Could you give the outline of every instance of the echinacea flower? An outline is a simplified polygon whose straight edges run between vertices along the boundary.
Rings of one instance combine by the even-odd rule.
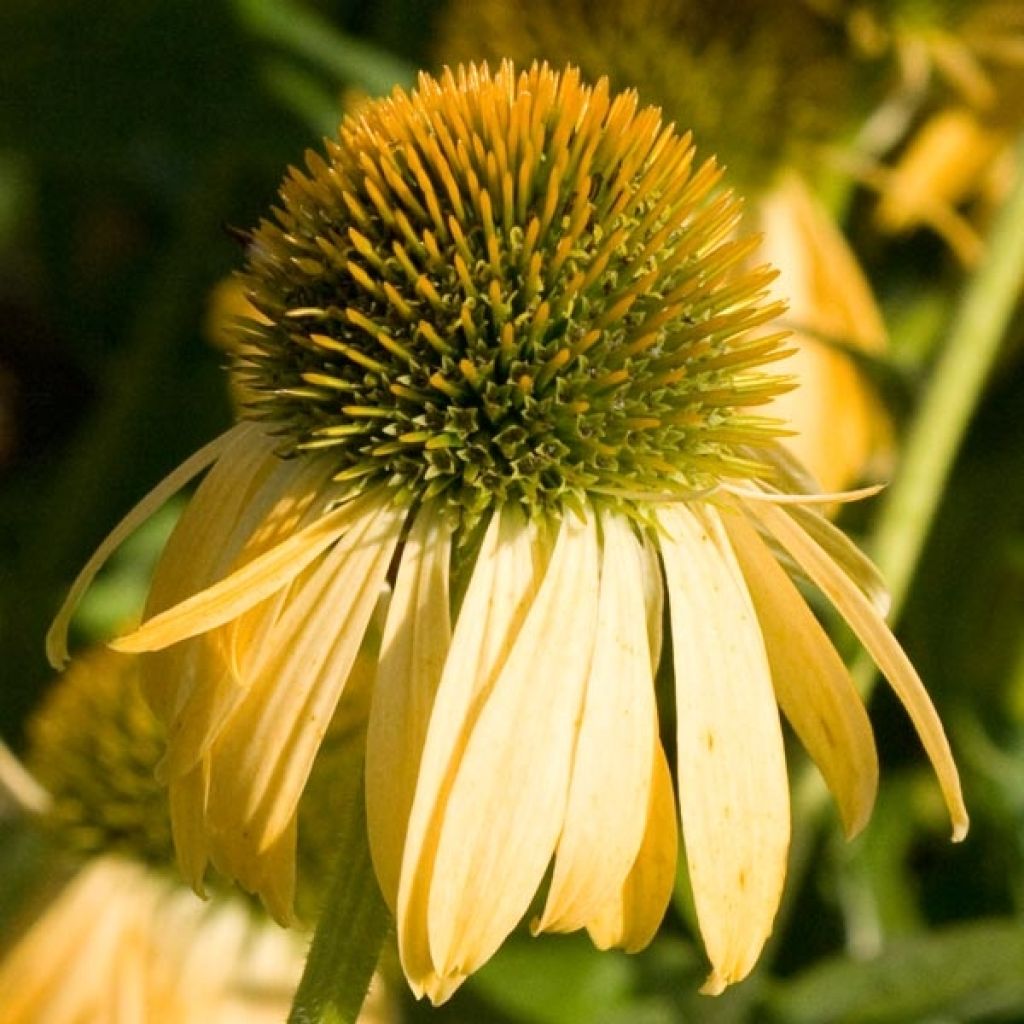
[[[98,650],[77,660],[36,709],[28,723],[27,770],[14,760],[11,766],[40,793],[39,798],[24,801],[25,784],[16,787],[23,820],[44,831],[52,875],[45,888],[57,891],[24,896],[15,923],[21,933],[6,936],[0,966],[0,1015],[7,1024],[73,1024],[105,1020],[182,1024],[226,1024],[280,1020],[286,1014],[302,968],[302,937],[282,931],[240,899],[223,893],[206,905],[165,870],[173,858],[165,794],[152,777],[162,732],[137,691],[137,658]]]
[[[741,229],[764,234],[765,246],[757,255],[780,270],[773,295],[787,301],[786,325],[795,354],[786,370],[804,385],[778,397],[770,411],[792,430],[782,441],[826,491],[838,490],[862,480],[883,478],[891,448],[888,416],[871,380],[863,373],[864,358],[884,358],[888,334],[867,280],[842,231],[817,192],[835,191],[836,155],[848,146],[876,91],[865,84],[861,63],[850,56],[843,26],[811,10],[805,0],[783,0],[770,6],[756,0],[636,0],[629,4],[594,4],[584,0],[450,0],[439,25],[437,53],[444,62],[510,57],[522,63],[535,59],[578,65],[586,76],[608,75],[613,88],[636,87],[642,102],[660,105],[666,118],[693,131],[697,154],[714,154],[747,202]]]
[[[876,791],[877,765],[870,723],[845,668],[792,579],[813,583],[832,601],[878,662],[917,725],[960,838],[968,826],[955,768],[938,718],[916,673],[883,621],[884,595],[870,562],[805,504],[830,497],[809,495],[778,443],[778,424],[757,410],[790,384],[766,369],[784,354],[783,334],[766,328],[781,308],[765,301],[770,269],[743,269],[756,243],[734,235],[740,209],[712,161],[694,168],[692,143],[636,98],[538,64],[523,72],[465,67],[368,105],[282,186],[280,207],[251,234],[245,280],[264,322],[251,322],[238,370],[253,396],[242,422],[178,468],[114,530],[76,581],[48,639],[51,659],[64,662],[66,625],[81,594],[112,548],[170,494],[209,467],[161,557],[142,626],[114,646],[146,653],[145,692],[169,732],[165,764],[180,859],[197,887],[208,860],[261,895],[279,917],[288,917],[296,808],[327,725],[358,659],[376,659],[366,746],[366,809],[374,869],[396,921],[401,962],[413,989],[439,1003],[493,954],[525,914],[552,869],[534,931],[588,929],[598,945],[641,949],[657,930],[673,884],[679,816],[700,927],[711,964],[710,993],[748,974],[771,928],[785,875],[790,813],[779,706],[832,787],[848,833],[864,826]],[[674,777],[659,732],[654,683],[666,599],[675,697]]]
[[[154,1024],[241,1024],[284,1020],[300,977],[306,936],[277,928],[258,907],[221,883],[207,904],[175,879],[166,792],[152,776],[163,747],[163,732],[138,690],[138,658],[96,649],[83,654],[55,684],[28,720],[26,766],[9,754],[1,774],[20,810],[20,824],[45,834],[47,877],[40,892],[22,896],[13,936],[5,936],[0,961],[0,1006],[5,1024],[79,1024],[105,1020]],[[377,985],[359,1020],[363,1024],[378,1024],[391,1018],[384,991]],[[304,800],[304,816],[320,792],[328,753],[317,767],[319,776]],[[325,868],[311,852],[307,828],[301,866]],[[14,813],[8,812],[5,825],[14,824]]]
[[[111,855],[90,860],[47,906],[0,963],[0,1001],[7,1024],[79,1024],[86,1021],[116,1020],[174,1024],[271,1024],[284,1018],[301,970],[301,946],[294,935],[269,927],[255,928],[247,909],[236,902],[201,903],[191,892],[131,861]]]

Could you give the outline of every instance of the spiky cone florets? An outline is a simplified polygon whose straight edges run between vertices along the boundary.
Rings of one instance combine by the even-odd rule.
[[[784,354],[780,334],[754,336],[750,331],[777,316],[780,306],[763,302],[769,269],[736,272],[756,243],[732,237],[741,207],[729,192],[715,190],[720,174],[710,161],[693,171],[693,145],[629,92],[611,98],[606,80],[588,89],[572,69],[559,76],[537,66],[518,76],[506,65],[492,77],[484,67],[421,78],[417,92],[396,95],[343,122],[339,141],[327,143],[327,160],[310,153],[306,172],[292,171],[282,188],[280,209],[253,234],[246,276],[252,302],[269,323],[249,322],[240,373],[253,397],[246,413],[280,433],[284,452],[325,450],[335,462],[337,479],[396,486],[405,501],[441,496],[448,507],[473,519],[495,503],[518,502],[534,512],[579,503],[584,495],[627,501],[635,495],[686,493],[763,469],[737,453],[776,434],[777,427],[751,411],[790,385],[786,378],[764,374],[761,367]]]
[[[747,975],[771,929],[785,874],[790,808],[779,706],[823,771],[851,834],[865,824],[874,796],[878,768],[868,717],[845,667],[785,570],[797,570],[830,598],[889,676],[932,757],[959,838],[968,823],[944,731],[917,675],[884,623],[884,593],[875,570],[840,532],[802,505],[814,499],[774,442],[774,425],[747,418],[780,384],[761,367],[780,353],[780,338],[750,336],[774,309],[759,304],[767,273],[735,271],[746,244],[729,240],[736,203],[725,193],[707,198],[715,171],[690,171],[687,141],[624,98],[539,66],[519,77],[507,66],[422,79],[419,91],[369,106],[322,162],[290,178],[276,220],[256,232],[248,274],[257,308],[274,326],[252,325],[261,356],[243,359],[256,399],[250,417],[189,458],[124,519],[82,571],[49,634],[51,660],[66,658],[66,628],[75,604],[110,550],[169,494],[209,467],[170,539],[154,578],[143,625],[114,646],[148,655],[147,694],[171,736],[165,765],[177,811],[176,840],[188,877],[199,886],[208,860],[260,893],[280,918],[290,916],[297,806],[340,698],[361,688],[361,661],[371,668],[365,759],[367,835],[380,890],[394,914],[402,966],[414,990],[440,1003],[489,958],[546,889],[536,931],[588,930],[599,946],[640,950],[655,935],[674,885],[679,815],[712,992]],[[661,742],[655,689],[665,602],[672,636],[677,778]]]
[[[167,867],[174,855],[165,789],[153,775],[165,745],[165,732],[143,700],[138,683],[139,659],[99,649],[82,656],[56,684],[29,720],[27,766],[51,797],[43,820],[66,852],[81,856],[119,853],[153,866]]]

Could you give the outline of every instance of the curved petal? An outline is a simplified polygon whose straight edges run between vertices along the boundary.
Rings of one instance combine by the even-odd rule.
[[[437,1002],[450,995],[461,979],[438,978],[430,951],[427,933],[428,900],[443,812],[473,722],[503,666],[528,611],[536,589],[534,531],[517,510],[508,506],[494,513],[482,541],[456,626],[429,722],[406,836],[398,894],[396,921],[400,958],[406,975],[416,995],[426,993]]]
[[[700,519],[687,505],[677,505],[658,512],[663,531],[661,550],[666,575],[675,665],[679,794],[684,840],[698,921],[713,970],[703,990],[714,995],[749,974],[771,929],[784,882],[789,836],[788,785],[780,723],[765,650],[752,603],[716,510],[705,506]]]
[[[770,505],[746,505],[749,513],[765,525],[835,606],[864,645],[888,680],[910,716],[935,771],[952,820],[954,842],[963,839],[967,832],[969,821],[964,804],[957,771],[940,719],[915,669],[878,612],[825,551],[783,510]]]
[[[422,507],[405,543],[384,629],[379,664],[371,702],[367,736],[366,767],[367,826],[374,867],[384,895],[394,913],[406,831],[430,715],[451,640],[449,577],[451,531],[432,504]]]
[[[659,667],[663,645],[664,587],[663,588],[661,565],[656,548],[649,537],[645,536],[642,543],[643,576],[647,619],[648,639],[651,659],[652,673],[656,675]]]
[[[55,669],[62,669],[69,659],[67,647],[67,632],[77,606],[99,571],[112,554],[133,532],[193,478],[222,456],[228,450],[255,429],[251,424],[238,424],[199,450],[169,474],[126,515],[103,541],[75,579],[46,636],[46,651],[49,662]]]
[[[205,898],[204,878],[210,854],[206,825],[206,808],[209,785],[209,764],[205,761],[196,765],[187,773],[171,781],[169,785],[170,817],[179,870],[184,880],[199,895]]]
[[[777,699],[783,711],[823,775],[838,804],[848,838],[857,834],[869,819],[877,790],[878,764],[872,731],[864,706],[846,668],[815,616],[763,541],[741,514],[722,517],[747,583],[764,637]]]
[[[165,546],[155,570],[143,616],[147,619],[194,595],[228,573],[239,551],[295,477],[294,467],[274,456],[274,440],[260,433],[249,432],[243,442],[232,446],[212,467],[187,504]],[[188,699],[201,673],[199,669],[200,651],[195,645],[184,643],[140,660],[140,681],[145,697],[161,722],[169,723]]]
[[[222,846],[235,848],[241,860],[257,857],[274,842],[292,819],[315,756],[347,680],[376,605],[401,532],[407,510],[394,507],[387,494],[378,494],[376,507],[367,508],[362,518],[342,537],[290,600],[252,667],[253,677],[245,682],[245,698],[226,724],[212,751],[208,821],[221,836]]]
[[[642,549],[627,521],[619,515],[602,514],[603,546],[595,644],[576,745],[564,824],[558,842],[554,870],[544,912],[533,931],[571,931],[585,926],[622,887],[643,841],[654,760],[656,713],[645,600]]]
[[[613,900],[608,901],[587,925],[590,936],[599,949],[618,947],[630,953],[639,952],[651,942],[658,930],[670,901],[675,882],[678,851],[678,830],[675,801],[669,765],[661,743],[657,740],[650,791],[646,807],[646,822],[643,840],[635,861],[620,891]]]
[[[598,549],[596,525],[591,512],[585,522],[568,513],[564,516],[546,572],[522,628],[470,734],[444,809],[429,894],[428,925],[431,955],[439,975],[469,974],[490,958],[525,913],[546,871],[564,819],[574,744],[595,637],[598,596]]]
[[[111,645],[114,649],[131,653],[157,650],[222,625],[245,612],[287,584],[357,521],[371,507],[382,499],[379,491],[360,496],[323,515],[309,526],[292,534],[269,550],[241,566],[227,577],[149,620],[135,631],[114,641]]]

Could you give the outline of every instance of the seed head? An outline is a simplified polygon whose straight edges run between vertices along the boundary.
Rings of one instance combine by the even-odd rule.
[[[271,422],[286,454],[315,450],[331,454],[339,481],[394,485],[403,501],[438,497],[460,519],[475,520],[496,502],[518,502],[532,512],[554,512],[585,497],[631,505],[637,496],[684,493],[762,469],[740,451],[778,433],[775,423],[750,412],[790,385],[761,367],[782,355],[781,336],[751,334],[780,310],[763,302],[770,269],[742,270],[757,240],[733,237],[741,206],[729,191],[716,190],[720,175],[713,161],[694,169],[692,142],[629,91],[612,98],[606,79],[589,88],[572,69],[559,74],[540,64],[519,75],[507,62],[493,76],[485,65],[420,79],[417,90],[370,104],[341,124],[339,137],[285,179],[279,208],[253,234],[245,277],[250,299],[266,322],[247,321],[239,372],[251,396],[245,415]]]

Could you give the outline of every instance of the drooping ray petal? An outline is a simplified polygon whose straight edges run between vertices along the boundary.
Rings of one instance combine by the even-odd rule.
[[[815,616],[761,538],[741,514],[722,517],[751,594],[765,643],[778,703],[820,770],[837,802],[848,838],[857,834],[869,819],[877,790],[878,764],[872,731],[864,706],[842,661]]]
[[[506,506],[494,514],[484,536],[461,609],[428,726],[403,852],[396,919],[398,943],[403,968],[416,995],[449,993],[455,989],[436,975],[427,937],[428,899],[443,811],[472,724],[505,661],[532,601],[537,585],[533,528],[515,508]]]
[[[55,669],[62,669],[69,659],[67,647],[67,633],[74,612],[96,575],[111,555],[128,537],[158,509],[192,479],[216,460],[231,446],[255,429],[249,424],[238,424],[199,450],[168,475],[128,513],[103,541],[75,579],[46,636],[46,651],[49,662]]]
[[[650,538],[645,536],[642,545],[642,557],[648,639],[651,659],[652,672],[656,673],[659,666],[663,644],[664,590],[662,580],[661,563],[656,549]]]
[[[221,625],[246,611],[292,580],[324,550],[337,540],[365,511],[368,505],[380,500],[380,493],[374,492],[356,498],[327,513],[311,525],[290,536],[262,555],[245,564],[226,578],[148,621],[135,631],[114,641],[111,646],[118,650],[131,653],[158,650]]]
[[[796,506],[787,509],[788,514],[803,528],[804,532],[814,539],[866,597],[878,615],[884,618],[890,610],[891,598],[886,584],[877,567],[850,539],[846,534],[814,510]]]
[[[715,994],[748,974],[771,930],[785,875],[789,835],[788,785],[780,724],[765,650],[750,597],[716,511],[707,506],[700,517],[682,503],[658,512],[663,532],[660,543],[667,584],[675,665],[679,795],[684,840],[699,925],[713,969],[704,990]]]
[[[416,786],[419,763],[434,700],[451,640],[449,577],[451,531],[432,503],[422,506],[404,546],[385,625],[368,724],[366,762],[367,823],[373,864],[383,893],[393,912],[396,906],[405,835]]]
[[[490,958],[524,914],[546,871],[564,819],[574,744],[594,644],[597,613],[599,558],[596,523],[589,508],[585,522],[571,513],[564,516],[546,572],[522,628],[470,734],[445,806],[432,875],[428,909],[430,951],[439,975],[469,974]]]
[[[291,493],[309,477],[294,463],[284,462],[274,454],[274,439],[253,431],[228,450],[214,464],[189,501],[171,535],[157,567],[145,606],[144,618],[149,618],[196,594],[229,573],[238,553],[249,542],[252,533],[270,514],[282,495]],[[143,693],[160,720],[169,724],[188,700],[206,668],[201,647],[186,643],[153,654],[141,660],[140,679]]]
[[[588,932],[598,949],[621,948],[630,953],[637,952],[646,947],[655,936],[667,909],[675,883],[678,852],[678,828],[675,801],[669,765],[659,740],[655,746],[655,756],[650,791],[646,807],[646,822],[643,840],[635,861],[620,891],[587,924]]]
[[[968,816],[963,801],[958,774],[941,722],[917,672],[877,611],[822,547],[784,510],[771,506],[750,504],[745,507],[767,527],[835,606],[864,645],[888,680],[910,716],[935,771],[952,820],[954,842],[963,839],[968,829]]]
[[[171,781],[169,789],[170,817],[179,871],[186,883],[194,889],[196,893],[205,898],[204,878],[209,858],[209,842],[206,827],[206,806],[209,783],[209,764],[205,761],[196,765],[187,773]]]
[[[208,815],[212,826],[222,832],[227,845],[236,846],[242,859],[254,857],[274,842],[292,817],[314,759],[363,640],[399,538],[406,511],[393,505],[387,492],[376,494],[377,500],[334,546],[289,603],[264,645],[264,655],[255,661],[242,703],[226,724],[214,747]]]
[[[269,634],[308,568],[289,584],[222,626],[143,658],[143,681],[148,699],[153,702],[153,690],[167,685],[166,673],[176,669],[179,678],[170,677],[178,689],[173,700],[165,702],[169,717],[167,755],[158,767],[158,775],[164,779],[186,771],[201,758],[245,694],[252,660],[265,652]],[[206,552],[216,580],[266,552],[302,528],[320,519],[333,491],[328,482],[331,467],[323,462],[285,462],[270,453],[270,473],[249,498],[234,530],[223,541],[223,550]],[[176,600],[199,591],[212,580],[206,578],[198,587],[176,594]],[[211,481],[220,463],[203,484]],[[198,493],[188,511],[197,500],[206,496]],[[244,491],[244,479],[235,482]],[[216,508],[208,510],[211,517],[217,514]]]
[[[533,931],[569,931],[584,927],[623,886],[644,837],[654,757],[656,713],[646,613],[641,546],[624,517],[604,513],[601,518],[603,541],[596,639],[577,738],[564,823],[556,851],[554,871],[544,912]]]
[[[753,501],[764,501],[779,505],[818,505],[838,503],[850,503],[860,501],[878,494],[885,487],[880,483],[859,488],[832,492],[806,492],[786,493],[760,488],[726,484],[721,486],[721,490],[740,498]]]

